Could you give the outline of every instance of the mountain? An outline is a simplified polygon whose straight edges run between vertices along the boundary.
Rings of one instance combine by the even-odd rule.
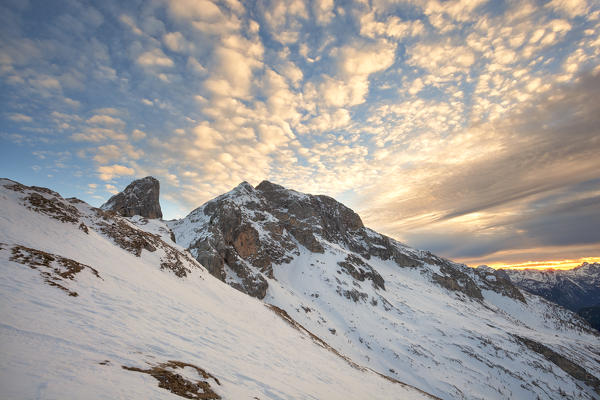
[[[121,192],[113,196],[104,204],[100,208],[105,211],[113,211],[122,216],[131,217],[138,215],[147,218],[153,219],[162,218],[162,213],[159,201],[160,185],[158,180],[153,177],[149,176],[132,182]]]
[[[299,193],[265,181],[254,188],[246,182],[195,210],[182,220],[166,222],[141,216],[126,217],[92,207],[76,198],[65,199],[51,190],[0,179],[0,276],[2,356],[0,360],[0,385],[5,398],[128,398],[285,399],[342,399],[441,398],[445,399],[566,398],[589,399],[600,398],[600,353],[598,333],[570,311],[515,287],[504,272],[485,268],[473,269],[407,246],[365,227],[357,214],[332,198]]]
[[[181,220],[167,222],[178,242],[214,276],[233,287],[280,309],[341,354],[384,375],[400,380],[441,398],[544,398],[565,396],[569,398],[598,398],[600,394],[600,350],[598,334],[576,315],[537,296],[519,290],[504,272],[486,268],[473,269],[407,246],[365,227],[357,213],[329,197],[305,194],[265,181],[254,187],[244,181],[231,191],[206,203]]]
[[[600,332],[600,306],[594,306],[592,307],[586,307],[579,309],[577,313],[584,319],[593,327]]]
[[[541,296],[566,308],[578,313],[591,323],[599,331],[600,325],[598,321],[598,309],[600,309],[600,263],[584,263],[572,270],[560,270],[546,269],[542,270],[530,269],[508,269],[504,270],[516,286],[535,294]]]
[[[247,296],[214,278],[182,248],[171,241],[169,231],[162,221],[138,216],[128,218],[96,208],[74,198],[65,199],[50,189],[26,186],[3,178],[0,182],[0,345],[0,386],[3,399],[161,399],[166,398],[239,399],[377,399],[393,398],[426,399],[433,397],[400,382],[383,376],[348,359],[311,334],[282,310]]]

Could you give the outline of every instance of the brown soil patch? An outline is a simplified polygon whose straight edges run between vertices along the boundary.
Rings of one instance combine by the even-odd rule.
[[[3,186],[8,189],[16,192],[25,193],[25,191],[27,188],[26,186],[21,184],[17,182],[11,181],[12,183]]]
[[[191,265],[194,263],[193,259],[188,255],[177,250],[166,243],[157,235],[143,231],[128,224],[125,220],[118,216],[113,212],[106,212],[99,209],[95,209],[96,215],[102,219],[97,225],[97,229],[102,233],[110,238],[120,247],[140,258],[143,249],[153,253],[160,247],[166,254],[161,259],[160,269],[171,270],[178,277],[185,277],[192,271],[184,265],[184,261],[188,261]]]
[[[11,181],[12,183],[4,185],[4,187],[15,192],[24,193],[30,192],[27,196],[23,198],[26,207],[31,210],[45,214],[62,222],[67,222],[74,223],[78,222],[80,214],[78,210],[74,207],[61,201],[62,197],[56,192],[46,188],[34,186],[29,186],[23,185],[17,182]],[[49,199],[43,195],[53,196]]]
[[[158,386],[167,390],[181,397],[189,399],[197,399],[218,400],[222,398],[212,390],[209,382],[211,378],[217,385],[221,385],[218,379],[203,369],[192,364],[178,361],[169,361],[164,363],[159,364],[148,369],[143,369],[135,367],[122,366],[123,369],[148,374],[154,377],[158,382]],[[206,380],[193,382],[187,379],[174,371],[174,370],[190,367],[196,370],[199,375]]]
[[[89,270],[97,278],[102,279],[99,274],[94,268],[76,261],[53,254],[19,245],[14,245],[11,250],[12,254],[10,261],[17,262],[39,271],[45,282],[66,292],[70,296],[77,297],[78,293],[69,289],[65,286],[68,280],[73,280],[77,274],[85,269]]]
[[[86,233],[87,234],[89,234],[89,231],[87,226],[82,222],[81,222],[79,226],[79,229]]]
[[[75,223],[79,221],[79,211],[72,205],[62,203],[57,197],[49,199],[37,193],[32,193],[24,198],[26,205],[28,202],[27,208],[34,211],[45,214],[62,222]]]

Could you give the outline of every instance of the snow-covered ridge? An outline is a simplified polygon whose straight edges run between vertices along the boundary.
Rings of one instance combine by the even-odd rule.
[[[233,289],[213,277],[171,238],[164,222],[137,217],[125,218],[99,210],[75,199],[64,199],[48,189],[27,187],[8,181],[0,181],[0,256],[2,301],[0,333],[8,351],[0,362],[0,383],[9,397],[92,398],[138,397],[163,398],[182,384],[227,399],[250,398],[422,398],[428,395],[396,381],[400,381],[441,398],[597,398],[600,390],[600,354],[598,334],[570,312],[536,296],[515,291],[500,271],[475,270],[403,245],[363,227],[360,218],[328,197],[288,194],[281,186],[265,183],[254,189],[245,184],[238,193],[206,204],[187,221],[190,234],[204,234],[203,239],[191,240],[194,258],[203,254],[202,241],[223,260],[224,281],[243,290],[244,285],[266,283],[263,303]],[[272,263],[261,269],[261,256],[268,256]],[[237,262],[252,273],[245,277]]]
[[[401,267],[422,267],[429,264],[437,266],[427,271],[433,282],[472,297],[481,298],[481,288],[495,290],[502,294],[524,300],[519,292],[502,273],[498,277],[494,271],[473,270],[463,265],[450,262],[427,252],[411,248],[365,227],[357,214],[349,208],[327,196],[316,196],[297,192],[263,180],[256,188],[245,182],[191,212],[187,217],[181,220],[167,222],[175,235],[177,243],[188,249],[215,276],[224,281],[235,282],[235,287],[253,296],[264,298],[269,283],[265,278],[273,278],[273,267],[291,262],[304,248],[315,253],[325,253],[327,249],[339,248],[349,252],[348,259],[340,261],[345,271],[362,281],[366,278],[378,276],[367,262],[372,256],[386,260],[391,259]]]
[[[247,296],[215,279],[182,248],[170,240],[160,222],[126,218],[94,208],[77,199],[63,199],[58,193],[42,188],[29,187],[4,179],[0,183],[0,339],[3,347],[0,362],[0,384],[3,398],[59,398],[63,399],[168,398],[193,394],[212,399],[298,399],[302,398],[337,399],[393,398],[422,399],[432,397],[405,384],[390,381],[367,369],[352,367],[345,359],[314,342],[309,335],[296,329],[261,302]]]
[[[269,182],[263,182],[255,188],[245,183],[199,207],[182,220],[169,222],[179,244],[184,246],[215,276],[234,287],[279,308],[343,355],[382,374],[408,383],[442,398],[547,398],[549,393],[560,393],[577,398],[595,398],[598,394],[597,378],[600,374],[598,336],[577,316],[538,297],[519,291],[504,272],[485,268],[473,269],[407,246],[364,227],[358,215],[334,199],[295,192]],[[585,369],[592,378],[585,384],[579,380],[568,362]],[[563,369],[556,363],[564,357]]]
[[[562,279],[585,280],[589,280],[596,283],[600,282],[600,263],[589,263],[585,262],[581,265],[570,270],[550,269],[504,269],[513,281],[517,282],[525,279],[534,280],[539,282],[553,284]]]

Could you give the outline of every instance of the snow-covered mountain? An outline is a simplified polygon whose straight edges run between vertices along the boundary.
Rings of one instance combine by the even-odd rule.
[[[571,270],[558,270],[546,269],[542,270],[530,269],[505,269],[513,283],[517,286],[530,292],[543,297],[573,311],[578,312],[591,323],[595,328],[600,330],[600,326],[597,322],[600,305],[600,263],[585,263]]]
[[[365,227],[357,214],[329,197],[302,194],[265,181],[255,188],[245,182],[195,210],[182,220],[168,222],[179,244],[185,248],[215,276],[239,290],[280,308],[336,350],[356,362],[442,398],[570,398],[598,398],[600,394],[600,341],[597,333],[574,314],[537,296],[519,291],[504,272],[485,268],[473,269],[409,247]]]
[[[469,268],[404,245],[364,227],[358,214],[329,197],[301,194],[264,181],[255,188],[246,183],[200,207],[183,220],[167,222],[136,216],[128,218],[92,207],[76,199],[64,199],[52,191],[0,179],[0,244],[1,336],[0,383],[5,398],[168,398],[175,396],[214,399],[316,399],[505,398],[567,398],[590,399],[600,397],[600,342],[597,333],[571,312],[526,292],[520,292],[502,271]]]
[[[0,398],[5,399],[161,399],[165,398],[230,399],[378,399],[395,398],[422,399],[433,398],[419,390],[383,376],[337,352],[304,328],[282,310],[241,293],[213,277],[182,248],[171,241],[169,230],[162,221],[140,217],[124,218],[114,213],[94,208],[75,198],[65,199],[49,189],[25,186],[3,178],[0,183]]]

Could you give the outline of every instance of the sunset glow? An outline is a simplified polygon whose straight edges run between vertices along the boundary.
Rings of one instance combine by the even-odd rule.
[[[497,269],[501,268],[512,269],[554,269],[565,270],[572,269],[579,266],[585,262],[590,263],[600,263],[600,257],[588,257],[586,258],[564,260],[542,261],[531,261],[515,264],[504,264],[500,263],[494,264],[488,264],[488,266]]]
[[[67,2],[9,0],[0,5],[0,175],[31,185],[51,187],[67,196],[76,196],[97,207],[136,178],[152,175],[161,181],[161,199],[165,219],[182,218],[195,208],[245,181],[255,186],[265,179],[299,191],[332,196],[357,212],[367,226],[406,243],[467,264],[523,265],[526,260],[573,260],[599,256],[600,242],[600,61],[600,2],[588,0],[503,0],[393,1],[165,0],[136,2],[75,0]]]

